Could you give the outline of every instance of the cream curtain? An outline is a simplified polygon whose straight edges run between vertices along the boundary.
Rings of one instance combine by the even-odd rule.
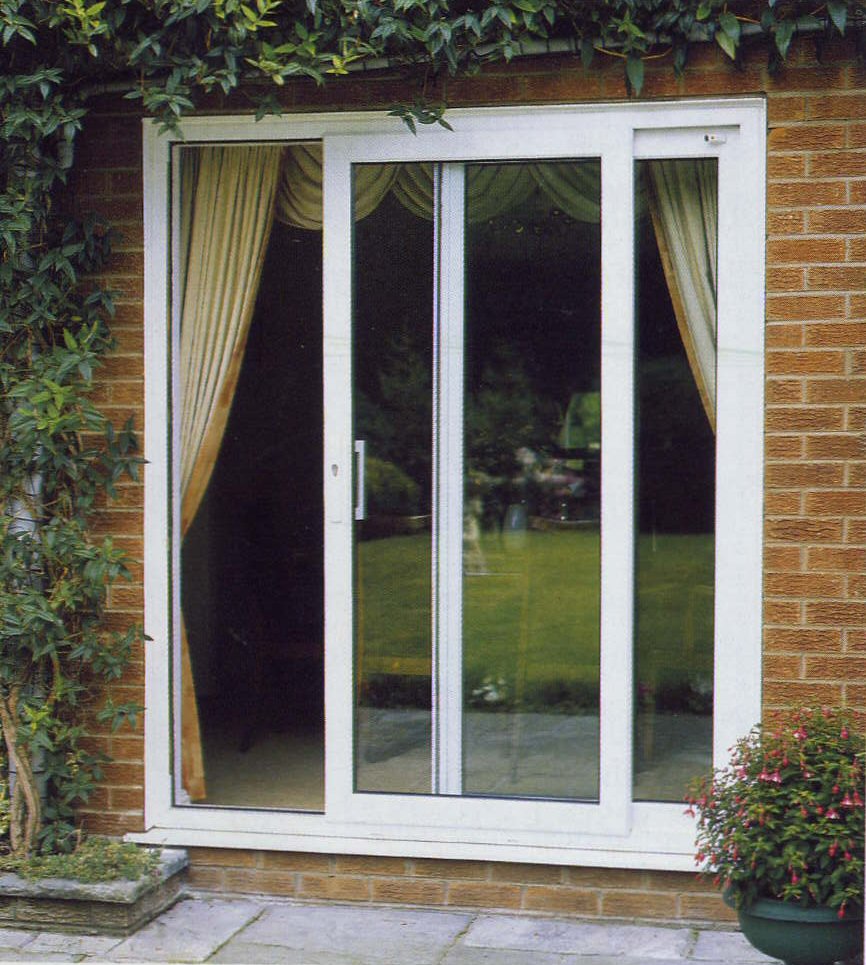
[[[658,246],[681,337],[708,420],[715,432],[718,198],[716,162],[709,159],[649,161],[649,205]]]
[[[207,487],[222,440],[240,368],[272,222],[283,151],[280,146],[206,146],[185,153],[181,239],[181,331],[180,335],[181,451],[181,533],[187,533]],[[184,627],[182,637],[182,780],[191,800],[203,799],[206,793],[195,691]]]

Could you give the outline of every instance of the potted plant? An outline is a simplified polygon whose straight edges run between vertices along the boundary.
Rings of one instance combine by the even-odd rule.
[[[770,718],[735,745],[729,765],[691,786],[688,812],[697,818],[697,861],[703,873],[712,875],[724,891],[724,900],[737,910],[742,932],[756,948],[791,965],[827,965],[850,958],[860,952],[862,937],[864,855],[863,738],[846,712],[803,710]]]

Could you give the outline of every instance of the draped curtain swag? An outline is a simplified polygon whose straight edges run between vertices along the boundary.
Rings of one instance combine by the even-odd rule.
[[[209,146],[183,150],[180,227],[181,389],[181,516],[184,535],[194,519],[216,463],[240,370],[273,219],[307,230],[322,230],[322,149],[317,143],[288,146]],[[712,161],[650,161],[649,207],[681,336],[708,418],[715,422],[716,246],[718,216],[716,170]],[[468,219],[474,223],[490,219],[516,206],[537,190],[576,222],[600,222],[600,172],[597,163],[546,162],[519,164],[469,164],[466,170]],[[372,214],[389,191],[410,212],[429,221],[434,215],[434,168],[433,164],[359,164],[354,173],[353,193],[356,219]],[[185,629],[182,625],[182,781],[192,801],[205,798],[206,789],[196,699]]]

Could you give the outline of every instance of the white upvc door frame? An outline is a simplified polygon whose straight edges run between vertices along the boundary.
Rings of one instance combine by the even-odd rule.
[[[719,329],[715,760],[721,764],[734,737],[746,731],[760,714],[760,626],[763,375],[764,153],[766,117],[763,99],[665,103],[454,110],[448,114],[454,132],[424,127],[414,138],[394,118],[368,114],[284,116],[259,122],[237,117],[193,118],[181,122],[180,134],[160,135],[149,121],[145,127],[145,306],[146,342],[145,627],[149,635],[146,665],[146,833],[139,840],[245,847],[455,857],[690,870],[693,827],[678,805],[631,803],[632,697],[632,660],[634,523],[630,509],[633,490],[633,345],[634,159],[641,157],[719,157]],[[599,803],[455,798],[459,785],[457,745],[441,751],[440,796],[356,794],[352,786],[352,583],[351,544],[353,528],[351,382],[351,171],[352,163],[436,160],[453,181],[465,161],[588,158],[602,159],[602,366],[603,396],[601,740],[602,767]],[[324,375],[325,380],[326,790],[324,814],[183,805],[173,787],[171,682],[178,595],[172,584],[173,510],[177,497],[171,466],[171,316],[171,151],[181,143],[322,140],[325,146]],[[462,364],[448,347],[456,329],[447,306],[440,336],[452,382]],[[439,690],[438,705],[443,721],[461,708]],[[442,471],[457,474],[452,454],[445,452]],[[440,669],[451,679],[455,666],[439,654]],[[442,262],[456,266],[459,252],[454,248]],[[445,618],[448,601],[438,600],[438,620]],[[435,511],[458,517],[452,503]],[[456,553],[456,537],[439,551]],[[630,471],[611,473],[612,464]],[[449,198],[448,176],[441,187]]]

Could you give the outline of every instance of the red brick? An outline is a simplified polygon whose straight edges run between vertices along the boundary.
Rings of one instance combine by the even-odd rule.
[[[804,574],[790,573],[770,573],[765,575],[764,582],[765,593],[769,596],[821,599],[835,599],[841,597],[844,591],[844,578],[840,575],[836,575],[809,573]]]
[[[796,679],[803,676],[804,658],[799,655],[778,654],[770,653],[764,655],[762,665],[763,676],[764,680],[779,679]]]
[[[371,881],[372,897],[374,901],[432,905],[444,904],[446,893],[446,882],[430,879],[426,879],[399,877],[373,877]]]
[[[519,908],[521,903],[521,886],[514,884],[496,884],[488,882],[471,882],[460,881],[449,883],[447,895],[447,904],[464,907],[497,908]]]
[[[766,288],[768,292],[774,293],[797,292],[806,290],[806,274],[805,269],[792,267],[768,267],[766,271]]]
[[[845,297],[838,295],[795,295],[770,295],[767,299],[767,319],[773,321],[806,321],[824,319],[844,318],[846,314]]]
[[[798,459],[802,457],[804,450],[804,436],[797,434],[775,434],[766,436],[765,445],[765,456],[768,462],[772,461]]]
[[[297,894],[304,897],[354,901],[369,901],[371,894],[371,884],[369,878],[359,877],[350,877],[303,874],[300,878]]]
[[[805,345],[818,347],[837,346],[861,346],[866,335],[866,321],[859,322],[830,322],[819,324],[806,324],[805,329]]]
[[[842,119],[859,119],[866,116],[866,95],[858,94],[846,94],[839,92],[825,95],[813,95],[806,98],[806,116],[811,120],[817,120],[837,118]]]
[[[858,208],[837,208],[833,209],[818,209],[807,212],[807,225],[810,232],[834,234],[841,233],[861,233],[866,231],[866,210]]]
[[[840,176],[845,177],[866,175],[866,152],[858,151],[838,151],[830,153],[809,155],[807,169],[810,176],[815,177]],[[830,182],[835,184],[839,182]]]
[[[226,891],[233,892],[259,894],[269,894],[285,896],[294,896],[297,892],[295,875],[276,871],[266,871],[261,869],[231,868],[223,868],[223,881]]]
[[[805,657],[806,667],[805,677],[810,680],[862,680],[866,669],[866,658],[851,655],[839,656],[832,656],[825,654],[817,656],[809,656]]]
[[[737,915],[735,911],[727,907],[722,900],[720,895],[711,896],[703,895],[683,895],[679,901],[679,913],[682,918],[702,921],[711,920],[730,923],[736,923]]]
[[[866,624],[866,603],[836,601],[838,602],[806,602],[806,619],[809,624],[814,625],[844,626],[861,627]]]
[[[842,533],[842,522],[835,520],[815,520],[790,518],[788,519],[771,519],[766,522],[765,529],[765,535],[768,540],[799,542],[835,543],[840,542]]]
[[[266,870],[270,870],[287,872],[291,871],[328,873],[331,869],[331,859],[329,855],[313,853],[289,852],[266,851],[264,852],[253,852],[257,865]]]
[[[405,875],[407,862],[405,858],[371,855],[337,855],[334,860],[334,871],[339,874],[360,874],[400,876]],[[298,858],[313,857],[308,855],[298,855]],[[319,870],[310,866],[309,870]]]
[[[775,516],[798,515],[802,507],[802,494],[797,491],[792,492],[769,492],[764,495],[764,513],[768,516]]]
[[[774,124],[786,121],[800,121],[805,119],[806,113],[806,98],[802,96],[779,96],[773,95],[768,98],[767,106],[769,123]]]
[[[776,487],[787,488],[799,486],[812,488],[821,487],[840,486],[843,481],[843,466],[835,462],[821,463],[804,463],[775,463],[767,465],[765,469],[765,483],[768,488]]]
[[[863,458],[866,454],[866,438],[862,434],[845,434],[811,435],[806,436],[806,458],[811,459],[823,460],[830,459],[840,459]]]
[[[602,915],[640,919],[651,918],[675,918],[677,911],[677,897],[673,894],[656,893],[640,891],[616,891],[602,892]]]
[[[846,138],[846,127],[840,124],[830,125],[799,124],[772,128],[768,135],[768,147],[770,151],[798,151],[798,152],[841,148],[845,146]]]
[[[845,428],[845,410],[840,406],[810,407],[798,407],[794,406],[782,407],[773,406],[767,408],[765,419],[765,426],[768,431],[781,432],[796,432],[806,430],[819,430],[838,431]]]
[[[771,545],[764,548],[764,572],[783,571],[795,572],[801,569],[800,565],[802,552],[798,547]]]
[[[840,351],[823,351],[819,350],[797,351],[786,351],[772,350],[767,353],[767,372],[773,374],[791,375],[796,374],[842,374],[845,370],[845,354]]]
[[[770,235],[794,235],[802,233],[805,229],[805,211],[801,210],[791,211],[769,211],[767,217],[767,230]]]
[[[491,877],[494,881],[541,884],[559,884],[563,881],[564,875],[563,869],[557,866],[515,863],[498,863],[491,864]]]
[[[767,175],[770,180],[781,180],[805,177],[806,161],[805,155],[795,154],[771,154],[767,159]]]
[[[777,600],[765,600],[763,609],[764,623],[768,626],[789,626],[798,624],[801,619],[801,605],[799,601]]]
[[[456,860],[430,859],[416,859],[412,866],[413,873],[418,876],[448,879],[484,879],[488,877],[488,866],[483,862]]]
[[[841,646],[842,634],[841,630],[822,630],[811,628],[801,628],[769,628],[764,631],[764,644],[767,649],[779,652],[791,652],[798,653],[811,651],[822,651],[839,650]]]
[[[815,516],[862,515],[866,512],[866,492],[854,490],[844,490],[835,492],[806,493],[806,515]]]
[[[807,285],[810,290],[831,291],[845,290],[856,291],[862,291],[866,286],[866,267],[858,266],[820,266],[808,268],[806,274]]]
[[[800,347],[803,343],[803,333],[804,329],[802,324],[773,323],[766,325],[765,336],[767,348],[783,348]]]
[[[528,885],[524,896],[523,907],[528,910],[594,916],[601,912],[600,891],[563,886]]]
[[[767,244],[767,261],[772,264],[810,264],[826,262],[836,262],[844,260],[846,250],[844,238],[786,238],[769,240]]]
[[[840,181],[782,182],[772,182],[767,185],[767,206],[772,207],[801,207],[805,204],[812,205],[839,205],[847,202],[847,186],[844,181]]]
[[[799,681],[784,680],[786,681],[768,681],[763,686],[763,700],[766,707],[791,708],[811,705],[839,705],[842,701],[842,687],[837,683],[814,682],[809,680]]]

